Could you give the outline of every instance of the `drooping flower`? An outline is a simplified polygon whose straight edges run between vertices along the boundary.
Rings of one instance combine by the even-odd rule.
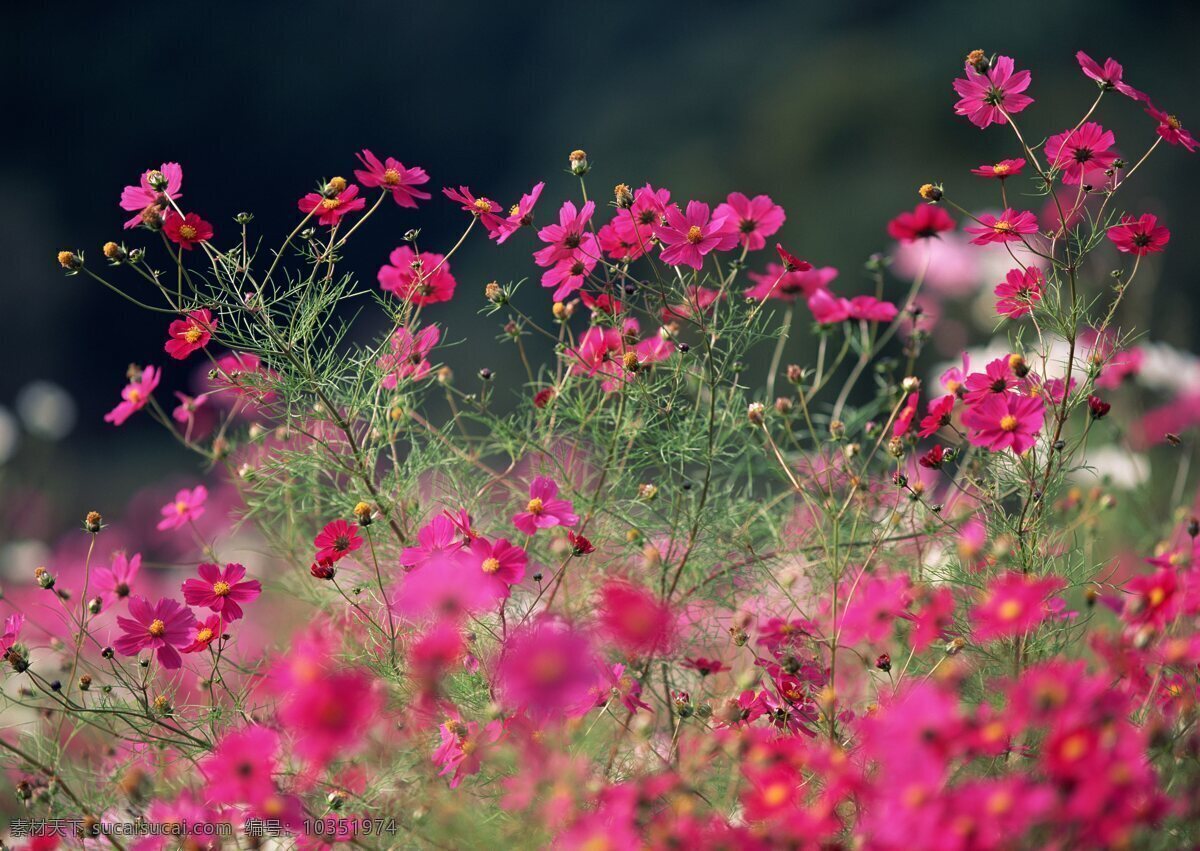
[[[757,195],[752,199],[741,193],[735,192],[728,195],[726,203],[719,204],[714,212],[714,218],[725,218],[725,228],[737,236],[738,242],[749,251],[761,250],[766,244],[766,238],[776,233],[782,226],[786,218],[783,208],[774,203],[768,195]]]
[[[523,194],[518,204],[512,207],[500,230],[494,235],[497,243],[502,244],[522,227],[532,226],[534,219],[534,209],[545,186],[545,182],[539,182],[534,185],[529,193]]]
[[[1157,217],[1152,214],[1144,214],[1137,218],[1127,215],[1122,218],[1120,223],[1108,229],[1107,235],[1119,251],[1141,256],[1162,251],[1170,238],[1170,232],[1165,226],[1159,225]]]
[[[178,491],[174,500],[163,506],[161,510],[162,518],[157,525],[158,531],[165,531],[178,529],[188,524],[203,515],[208,494],[205,486],[198,485],[191,489],[184,488]]]
[[[338,561],[363,546],[363,539],[359,535],[355,526],[343,519],[337,519],[327,524],[315,537],[313,543],[317,550],[315,560],[319,562],[326,560]]]
[[[388,157],[382,162],[369,150],[365,149],[356,155],[365,168],[354,170],[354,174],[361,184],[368,187],[377,187],[391,192],[394,200],[400,207],[417,208],[417,200],[427,200],[432,197],[429,193],[416,188],[428,182],[430,178],[423,168],[415,167],[407,167],[393,157]]]
[[[1023,396],[1013,393],[990,394],[982,401],[967,408],[961,421],[969,428],[968,439],[971,444],[985,447],[994,452],[1012,449],[1018,456],[1033,446],[1044,422],[1044,401],[1038,396]]]
[[[207,346],[217,325],[217,321],[208,309],[202,308],[188,313],[185,319],[178,319],[171,322],[168,328],[169,338],[164,347],[165,351],[175,359],[184,359],[194,352]]]
[[[308,193],[297,202],[298,209],[303,213],[315,215],[319,224],[332,227],[340,222],[343,217],[352,212],[366,208],[366,199],[358,197],[359,187],[355,184],[349,184],[334,194],[330,191],[326,194],[315,192]]]
[[[1152,103],[1148,103],[1145,112],[1159,122],[1156,131],[1159,136],[1169,144],[1183,147],[1190,152],[1194,152],[1200,145],[1190,132],[1184,128],[1178,117],[1160,110]]]
[[[533,719],[540,722],[581,715],[593,706],[592,690],[597,678],[597,662],[591,645],[586,636],[563,621],[540,617],[531,624],[512,633],[505,644],[504,652],[496,671],[498,691],[504,705],[515,710],[523,710]]]
[[[505,222],[502,205],[486,197],[475,197],[468,186],[461,186],[457,189],[443,188],[443,195],[460,204],[463,210],[478,218],[492,238],[498,238],[505,228]]]
[[[169,207],[169,200],[181,198],[182,168],[178,163],[169,162],[163,164],[157,169],[148,170],[141,175],[138,185],[131,185],[124,187],[120,201],[121,209],[136,212],[124,225],[125,230],[135,227],[143,222],[143,212],[149,209],[160,211]]]
[[[1046,600],[1050,596],[1065,587],[1066,583],[1058,577],[1037,578],[1011,570],[993,581],[988,587],[983,601],[971,610],[970,615],[974,637],[981,641],[1023,634],[1037,627],[1047,616]]]
[[[214,232],[211,224],[193,212],[182,216],[173,209],[168,209],[165,215],[163,225],[163,231],[170,240],[179,245],[181,249],[192,250],[196,244],[210,240]]]
[[[913,392],[908,394],[893,423],[892,433],[893,437],[901,437],[909,431],[918,411],[920,392]]]
[[[968,61],[965,65],[965,78],[953,80],[953,86],[960,99],[955,105],[956,114],[968,117],[971,122],[982,129],[994,123],[1006,123],[1005,113],[1012,115],[1020,112],[1033,102],[1032,98],[1023,94],[1031,82],[1031,74],[1027,69],[1014,73],[1014,60],[1006,56],[998,56],[995,61],[985,72],[981,73]]]
[[[173,599],[164,598],[152,605],[142,597],[134,596],[129,599],[128,610],[130,617],[118,616],[117,625],[124,632],[113,643],[114,648],[123,655],[130,656],[136,655],[143,649],[153,650],[164,668],[176,670],[183,662],[176,648],[186,646],[192,641],[191,628],[195,621],[192,611]]]
[[[381,267],[377,276],[381,289],[417,306],[422,306],[451,300],[456,287],[456,282],[450,271],[450,265],[441,254],[430,252],[418,254],[407,244],[393,250],[389,257],[389,263]]]
[[[953,230],[955,226],[954,220],[944,208],[928,204],[919,204],[911,211],[903,212],[888,222],[887,231],[890,236],[902,242],[908,242],[935,237],[940,233]]]
[[[1110,169],[1117,156],[1111,149],[1115,142],[1115,135],[1095,122],[1088,121],[1077,127],[1049,137],[1045,144],[1045,152],[1051,167],[1062,172],[1062,181],[1065,185],[1094,184],[1101,185],[1107,181],[1105,170]]]
[[[984,164],[971,170],[972,174],[986,178],[1003,180],[1019,174],[1027,161],[1023,158],[1001,160],[993,164]]]
[[[6,617],[3,632],[0,636],[0,658],[8,659],[10,653],[17,644],[24,621],[24,614],[17,613]]]
[[[204,562],[196,568],[200,578],[190,578],[184,581],[181,588],[184,599],[188,605],[206,607],[219,614],[224,622],[231,622],[244,617],[241,605],[257,598],[261,593],[261,583],[257,580],[243,580],[246,573],[244,565],[229,562],[223,569],[218,565]]]
[[[1013,320],[1031,312],[1033,307],[1041,298],[1045,282],[1043,274],[1037,266],[1029,266],[1023,270],[1018,268],[1009,271],[1004,281],[996,286],[994,293],[997,297],[996,311],[1000,315]]]
[[[712,251],[729,249],[738,243],[737,234],[725,230],[726,219],[722,217],[711,217],[709,204],[697,201],[688,201],[685,215],[676,205],[667,206],[664,212],[665,223],[657,227],[656,234],[664,246],[660,260],[669,265],[686,265],[698,270],[703,267],[704,257]]]
[[[773,298],[785,301],[793,301],[801,297],[807,299],[817,291],[827,289],[829,284],[838,276],[838,269],[829,266],[816,268],[806,263],[806,268],[795,268],[789,271],[785,266],[772,262],[767,264],[765,273],[749,272],[748,277],[756,284],[744,291],[744,296],[758,300]]]
[[[147,366],[121,391],[122,401],[104,417],[104,421],[120,427],[132,414],[141,409],[150,401],[152,392],[159,384],[161,373],[156,367]]]
[[[999,242],[1022,241],[1023,235],[1037,233],[1037,219],[1032,212],[1007,209],[998,217],[986,213],[979,215],[979,226],[963,228],[967,233],[978,234],[971,240],[971,244],[982,245]]]
[[[141,564],[141,553],[136,553],[131,557],[122,552],[115,552],[112,557],[111,566],[98,568],[93,579],[95,589],[102,599],[106,608],[130,597],[133,583],[139,573]]]
[[[1098,83],[1102,88],[1115,90],[1136,101],[1146,101],[1148,96],[1133,88],[1123,81],[1123,67],[1111,57],[1107,58],[1103,66],[1081,50],[1076,53],[1077,60],[1084,74]]]
[[[389,339],[390,353],[383,355],[377,362],[377,366],[386,373],[380,384],[387,389],[395,389],[402,379],[418,380],[425,377],[431,369],[427,356],[437,344],[440,338],[440,329],[436,326],[427,326],[414,334],[406,327],[397,328]]]
[[[625,652],[639,656],[652,656],[667,650],[674,640],[676,623],[671,609],[650,592],[623,580],[610,580],[603,585],[599,592],[599,612],[600,624],[604,634]]]
[[[524,511],[513,516],[513,523],[517,529],[529,535],[535,535],[538,530],[552,528],[556,526],[574,526],[578,521],[578,516],[574,514],[572,504],[568,501],[557,498],[558,486],[556,482],[548,477],[538,476],[530,484],[530,499]]]

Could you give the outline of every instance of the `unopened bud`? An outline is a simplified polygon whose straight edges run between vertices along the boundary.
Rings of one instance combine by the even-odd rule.
[[[338,195],[346,189],[348,184],[345,178],[339,176],[335,176],[329,180],[326,186],[326,194]]]
[[[95,597],[88,601],[88,612],[92,615],[98,615],[102,610],[103,601],[101,597]]]
[[[977,72],[982,73],[986,72],[990,66],[986,55],[983,50],[976,49],[969,52],[966,57],[966,63],[972,66]]]
[[[796,364],[789,364],[786,368],[786,376],[788,381],[794,385],[798,385],[803,381],[804,375],[804,369]]]
[[[636,352],[630,351],[624,354],[622,360],[622,364],[625,370],[631,373],[636,373],[640,370],[641,365]]]
[[[95,534],[99,532],[102,528],[102,517],[100,513],[95,511],[91,511],[85,516],[84,527],[87,532]]]
[[[497,304],[503,304],[507,300],[503,288],[495,281],[491,281],[485,287],[485,297],[490,301]]]
[[[749,422],[754,425],[762,425],[765,419],[765,406],[761,403],[755,402],[748,405],[747,417]]]
[[[372,507],[366,502],[360,501],[353,507],[353,512],[360,526],[369,526],[372,521]]]
[[[777,413],[783,414],[787,414],[791,412],[794,404],[791,398],[785,397],[779,397],[775,400],[774,407]]]
[[[576,149],[569,154],[569,166],[572,173],[577,176],[582,176],[588,173],[590,168],[585,151]]]
[[[55,583],[55,577],[43,566],[38,566],[34,572],[35,580],[40,587],[47,590],[52,589]]]
[[[105,258],[116,264],[125,260],[128,255],[125,249],[116,242],[109,241],[105,243],[102,249]]]

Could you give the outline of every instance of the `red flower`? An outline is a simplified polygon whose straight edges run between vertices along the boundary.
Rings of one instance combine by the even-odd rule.
[[[319,563],[325,560],[338,561],[362,546],[363,540],[358,534],[356,528],[345,520],[339,519],[328,523],[315,538],[313,542],[317,549],[315,560]]]
[[[890,236],[902,242],[911,242],[921,239],[934,237],[943,232],[953,230],[955,226],[954,220],[943,208],[927,204],[918,204],[912,211],[899,214],[888,223],[887,231]]]
[[[1136,219],[1131,216],[1124,216],[1119,224],[1108,229],[1107,236],[1121,252],[1141,256],[1162,251],[1170,238],[1170,231],[1164,226],[1158,225],[1157,217],[1151,214],[1144,214]]]
[[[1010,319],[1016,319],[1031,312],[1033,305],[1040,301],[1044,287],[1044,276],[1037,267],[1031,266],[1024,270],[1014,269],[1008,272],[1004,281],[995,288],[994,292],[998,299],[996,306],[997,313]]]
[[[1112,405],[1096,395],[1089,395],[1087,401],[1090,415],[1094,419],[1102,419],[1110,412]]]
[[[397,248],[390,253],[388,265],[381,267],[377,276],[381,289],[417,306],[450,301],[456,288],[456,282],[450,271],[450,265],[440,253],[427,252],[417,255],[411,247],[405,245]]]
[[[991,394],[983,401],[969,408],[963,416],[963,422],[970,430],[968,437],[970,444],[987,447],[991,452],[999,452],[1011,448],[1018,456],[1032,447],[1044,423],[1044,401],[1039,397],[1020,396],[1014,393]]]
[[[777,243],[776,248],[777,252],[784,267],[785,271],[807,271],[813,267],[810,263],[797,257],[787,250],[781,243]]]
[[[329,226],[335,225],[347,214],[365,208],[367,200],[358,197],[359,187],[354,184],[350,184],[336,194],[309,193],[300,199],[297,204],[300,211],[306,214],[314,214],[319,224]]]
[[[918,463],[923,467],[930,469],[939,469],[942,465],[944,461],[944,448],[940,445],[934,445],[929,451],[920,457]]]
[[[205,347],[211,339],[212,331],[216,328],[217,322],[208,309],[200,309],[188,313],[186,319],[175,320],[171,322],[168,328],[169,339],[164,346],[165,352],[177,359],[183,359],[192,353]]]
[[[1104,172],[1111,167],[1117,156],[1111,149],[1115,142],[1114,134],[1095,122],[1086,122],[1078,127],[1049,137],[1045,144],[1045,151],[1051,167],[1062,171],[1062,180],[1065,185],[1078,185],[1082,183],[1104,183],[1107,177]]]
[[[191,611],[173,599],[163,598],[152,606],[143,597],[130,597],[128,605],[129,617],[117,617],[117,623],[123,633],[113,644],[118,653],[128,656],[137,655],[143,648],[156,651],[160,664],[166,669],[178,669],[182,663],[179,652],[174,648],[187,646],[191,640],[190,631],[196,619]]]
[[[1152,104],[1148,104],[1145,111],[1159,122],[1156,133],[1171,145],[1181,146],[1190,152],[1194,152],[1200,144],[1183,126],[1181,122],[1176,116],[1162,111]]]
[[[985,178],[1003,180],[1016,175],[1020,173],[1026,163],[1023,158],[1001,160],[991,165],[985,164],[971,170],[971,173]]]
[[[209,240],[213,235],[213,229],[210,223],[202,219],[196,213],[188,213],[182,216],[173,209],[166,211],[163,226],[163,231],[170,240],[178,244],[185,250],[192,250],[195,244]]]
[[[460,186],[457,190],[450,188],[443,188],[443,194],[452,200],[458,202],[463,210],[478,218],[483,224],[491,237],[497,238],[504,233],[506,226],[501,205],[485,197],[475,197],[467,186]]]
[[[1102,66],[1083,51],[1078,51],[1076,55],[1077,60],[1084,74],[1095,81],[1104,89],[1115,90],[1126,96],[1138,101],[1147,101],[1147,96],[1123,82],[1123,67],[1110,56]]]
[[[568,532],[568,542],[572,550],[573,555],[577,556],[582,556],[590,554],[595,551],[595,547],[588,538],[583,535],[572,532]]]
[[[923,438],[931,436],[943,427],[951,424],[951,417],[957,397],[952,393],[931,402],[928,407],[926,417],[921,420],[918,435]]]

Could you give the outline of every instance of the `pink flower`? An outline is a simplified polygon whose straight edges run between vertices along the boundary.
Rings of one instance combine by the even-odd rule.
[[[619,647],[627,653],[638,656],[652,656],[667,650],[674,641],[676,628],[675,618],[669,607],[648,591],[621,580],[609,580],[601,588],[599,594],[599,613],[601,629]]]
[[[909,431],[918,411],[919,401],[919,392],[911,392],[906,398],[905,402],[899,411],[893,423],[892,437],[901,437]]]
[[[890,236],[902,242],[911,242],[921,239],[936,237],[939,233],[953,230],[955,226],[954,220],[942,207],[926,204],[918,204],[912,211],[899,214],[888,223],[887,231]]]
[[[751,199],[739,192],[729,194],[725,203],[718,205],[714,213],[714,218],[724,218],[726,230],[737,235],[738,241],[749,251],[760,250],[766,246],[766,238],[776,233],[782,226],[786,218],[783,208],[774,203],[768,195],[758,195]]]
[[[268,388],[279,378],[277,373],[263,365],[259,357],[253,354],[240,352],[230,352],[218,359],[213,384],[220,388],[229,390],[243,404],[249,405],[253,402],[265,404],[271,402],[275,397],[274,391]]]
[[[1005,159],[993,164],[985,164],[971,170],[972,174],[986,178],[1003,180],[1019,174],[1026,162],[1022,157],[1014,159]]]
[[[1117,157],[1111,149],[1115,142],[1114,134],[1095,122],[1086,122],[1078,127],[1049,137],[1045,144],[1045,152],[1052,168],[1061,170],[1064,185],[1102,184],[1108,181],[1104,171],[1110,168]]]
[[[951,424],[952,414],[957,398],[954,394],[949,394],[929,403],[926,417],[920,421],[918,435],[923,438],[930,437],[942,428]]]
[[[534,220],[533,211],[545,186],[545,182],[539,182],[533,186],[530,192],[523,195],[518,204],[512,207],[500,230],[492,235],[496,240],[497,244],[502,244],[522,227],[532,226]]]
[[[438,776],[450,775],[449,788],[456,789],[464,777],[477,773],[482,765],[483,746],[494,744],[501,738],[504,732],[503,721],[490,721],[481,731],[478,723],[451,719],[438,726],[441,742],[431,758],[434,764],[443,767]]]
[[[1081,50],[1076,53],[1077,60],[1084,74],[1098,83],[1102,89],[1113,89],[1136,101],[1147,101],[1146,95],[1123,82],[1123,67],[1111,57],[1107,58],[1102,67],[1085,52]]]
[[[990,214],[980,214],[979,219],[980,227],[965,227],[965,232],[978,235],[971,242],[977,245],[984,245],[995,242],[1021,241],[1023,234],[1037,233],[1037,221],[1035,215],[1027,211],[1018,212],[1007,208],[999,218]]]
[[[1014,63],[1011,57],[998,56],[993,64],[982,74],[968,61],[965,65],[965,79],[955,79],[952,86],[961,99],[955,104],[955,113],[968,117],[971,122],[982,129],[993,123],[1006,123],[1005,112],[1016,115],[1034,101],[1031,97],[1021,94],[1030,85],[1031,75],[1028,69],[1014,73]]]
[[[1025,269],[1013,269],[1007,273],[1005,281],[996,286],[994,293],[997,297],[996,311],[1000,315],[1013,320],[1031,312],[1033,305],[1040,301],[1045,283],[1043,273],[1036,266],[1030,266]]]
[[[182,660],[176,648],[188,645],[191,640],[190,630],[196,619],[190,610],[171,598],[161,599],[152,606],[143,597],[135,596],[129,599],[128,610],[130,617],[118,616],[117,623],[123,634],[114,641],[114,648],[123,655],[130,656],[137,655],[143,648],[156,651],[160,664],[167,669],[181,668]]]
[[[169,199],[181,198],[182,170],[178,163],[162,163],[158,170],[148,170],[142,174],[138,185],[127,186],[123,189],[120,201],[121,208],[127,211],[133,211],[137,213],[125,223],[124,229],[134,228],[143,222],[143,212],[149,209],[156,211],[166,209],[169,204]],[[153,177],[160,188],[151,183]]]
[[[1144,214],[1137,218],[1125,215],[1119,224],[1108,229],[1107,236],[1121,252],[1141,256],[1162,251],[1170,238],[1170,232],[1166,227],[1158,224],[1157,217],[1151,214]]]
[[[523,710],[537,722],[581,715],[594,705],[591,692],[597,678],[597,661],[590,643],[585,636],[562,621],[544,618],[512,633],[505,644],[504,651],[496,671],[496,679],[502,703],[509,708]]]
[[[838,276],[838,269],[831,267],[813,268],[810,264],[805,264],[807,268],[798,268],[788,271],[785,266],[772,262],[767,264],[765,273],[749,272],[748,276],[756,285],[744,290],[745,297],[760,300],[774,298],[784,301],[793,301],[799,297],[807,299],[817,291],[827,289],[829,283]]]
[[[430,194],[416,188],[428,182],[429,178],[424,169],[417,167],[408,168],[392,157],[388,157],[382,162],[369,150],[365,149],[356,155],[365,169],[356,169],[354,173],[359,182],[368,187],[378,187],[391,192],[394,200],[400,207],[417,208],[417,200],[427,200],[431,198]]]
[[[440,330],[435,326],[426,326],[415,335],[407,328],[397,328],[390,337],[389,344],[392,351],[377,360],[377,366],[386,373],[381,383],[385,389],[395,389],[401,379],[419,380],[427,375],[432,367],[426,357],[440,339]]]
[[[971,373],[962,381],[963,397],[968,405],[973,405],[996,393],[1003,394],[1018,386],[1018,380],[1012,369],[1010,358],[997,358],[987,363],[984,373]]]
[[[579,519],[573,512],[572,504],[568,501],[557,498],[558,486],[552,479],[542,476],[537,476],[530,485],[530,499],[524,511],[513,516],[513,523],[517,529],[528,535],[535,535],[538,530],[552,528],[556,526],[574,526]]]
[[[558,223],[545,226],[538,231],[538,238],[547,245],[533,254],[535,262],[540,267],[551,267],[565,260],[574,260],[590,258],[594,261],[599,255],[594,236],[586,230],[595,209],[595,202],[589,201],[578,210],[572,202],[566,200],[560,209]]]
[[[24,623],[24,615],[20,613],[16,613],[7,617],[5,620],[3,634],[0,634],[0,658],[7,659],[10,652],[17,643]]]
[[[508,588],[521,582],[524,578],[528,557],[524,549],[502,538],[493,542],[477,536],[471,543],[469,547],[472,562],[484,577],[483,582],[503,584],[503,596],[507,596]]]
[[[544,272],[541,278],[541,285],[546,288],[554,287],[553,300],[557,302],[563,301],[572,293],[581,289],[587,277],[597,264],[597,257],[580,253],[573,257],[565,257]]]
[[[354,184],[350,184],[336,194],[308,193],[298,201],[297,206],[302,213],[315,215],[319,224],[329,226],[337,225],[343,217],[352,212],[366,208],[366,199],[358,197],[359,187]]]
[[[880,300],[868,295],[860,295],[849,300],[847,309],[851,319],[872,322],[890,322],[895,319],[898,314],[898,309],[894,304]]]
[[[819,289],[807,298],[807,305],[818,323],[825,325],[834,325],[847,320],[850,316],[849,302],[845,299],[834,295],[825,289]]]
[[[129,384],[123,389],[121,394],[123,401],[103,417],[104,421],[120,427],[132,414],[141,409],[150,401],[152,392],[159,384],[161,373],[156,367],[147,366],[141,373],[131,380]]]
[[[1171,145],[1181,146],[1190,152],[1194,152],[1200,144],[1183,126],[1179,118],[1158,109],[1155,105],[1148,103],[1145,111],[1159,123],[1156,129],[1157,134]]]
[[[628,672],[625,665],[617,663],[609,667],[601,664],[601,676],[593,688],[596,706],[602,707],[608,704],[613,698],[618,698],[627,711],[633,713],[643,709],[651,712],[651,707],[641,699],[642,689],[641,683]]]
[[[162,518],[156,526],[159,531],[173,530],[178,529],[200,517],[204,513],[207,496],[207,489],[201,484],[192,489],[182,489],[177,492],[174,500],[163,506],[161,510]]]
[[[234,803],[256,805],[277,795],[273,776],[276,771],[276,756],[279,749],[279,733],[262,726],[250,725],[244,728],[225,734],[212,753],[200,762],[199,767],[205,778],[203,787],[207,800],[222,806],[228,806]]]
[[[209,648],[212,642],[220,638],[222,634],[224,625],[220,615],[213,615],[202,621],[197,620],[192,626],[192,642],[182,649],[182,653],[190,653],[201,652]]]
[[[968,408],[963,417],[963,424],[969,428],[968,440],[972,445],[983,446],[995,453],[1011,448],[1018,456],[1032,447],[1044,423],[1044,401],[1039,397],[1020,396],[1014,393],[990,394],[986,399]]]
[[[460,204],[463,210],[478,218],[492,238],[498,238],[504,231],[506,226],[501,205],[485,197],[475,197],[467,186],[460,186],[457,190],[450,188],[443,188],[443,195]]]
[[[194,213],[188,213],[182,217],[176,210],[171,209],[166,212],[163,225],[163,231],[169,239],[177,244],[184,250],[191,250],[198,243],[210,240],[214,233],[211,224],[204,220]]]
[[[715,250],[728,250],[738,243],[737,234],[725,231],[726,220],[722,217],[710,218],[710,205],[697,201],[688,201],[686,215],[674,205],[668,206],[664,212],[665,223],[656,230],[656,234],[664,246],[661,256],[663,262],[670,265],[687,265],[697,270],[702,268],[705,256]]]
[[[411,247],[404,245],[393,250],[389,257],[389,264],[379,268],[378,279],[381,289],[417,306],[450,301],[455,291],[456,282],[450,271],[450,265],[440,253],[426,252],[418,255]]]
[[[103,600],[105,609],[129,597],[133,583],[139,573],[141,564],[141,554],[135,554],[128,558],[124,552],[117,552],[112,555],[111,567],[99,568],[93,580],[95,588]]]
[[[209,342],[217,323],[208,308],[188,312],[186,319],[173,320],[168,327],[169,338],[164,347],[165,351],[174,358],[183,359],[196,351],[205,347]]]
[[[1066,583],[1061,579],[1053,576],[1040,579],[1010,570],[990,584],[983,601],[971,610],[970,619],[973,625],[973,636],[981,642],[1001,637],[1021,635],[1038,626],[1047,617],[1046,598],[1065,587]]]
[[[243,611],[240,604],[252,601],[261,594],[261,584],[256,580],[242,581],[246,573],[243,565],[229,562],[223,569],[216,564],[204,563],[198,566],[199,579],[191,578],[184,581],[181,588],[185,602],[190,605],[208,608],[220,615],[225,622],[232,622],[243,617]]]
[[[445,514],[438,514],[418,531],[417,538],[418,546],[404,548],[400,558],[400,564],[409,569],[417,567],[439,554],[454,552],[462,548],[463,543],[457,534],[457,530],[453,519]]]
[[[320,659],[304,658],[304,649],[294,651],[292,660],[283,661],[283,665],[310,665],[314,674],[304,678],[287,690],[278,714],[282,726],[293,734],[292,745],[294,752],[317,770],[323,769],[333,760],[361,749],[366,743],[371,727],[379,721],[383,707],[383,696],[375,686],[375,679],[364,670],[351,668],[339,670]]]
[[[494,610],[499,602],[509,596],[509,587],[504,581],[487,573],[471,551],[460,549],[432,554],[417,567],[404,575],[391,600],[392,610],[412,621],[435,619],[441,621],[460,619],[468,615]]]
[[[318,533],[313,542],[317,550],[315,561],[319,562],[327,560],[336,562],[362,546],[363,540],[358,534],[356,528],[343,519],[337,519],[329,523]]]

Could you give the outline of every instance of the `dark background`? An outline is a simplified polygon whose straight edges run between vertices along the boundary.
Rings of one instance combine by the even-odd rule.
[[[1074,123],[1095,95],[1072,58],[1077,49],[1121,60],[1131,83],[1198,129],[1197,4],[1074,0],[1050,3],[730,2],[558,4],[331,2],[243,3],[7,4],[3,26],[5,132],[0,133],[0,295],[0,406],[12,409],[17,392],[34,378],[54,381],[74,397],[79,422],[67,437],[54,443],[27,435],[0,478],[9,510],[36,492],[41,508],[21,534],[57,533],[96,504],[122,504],[135,487],[167,471],[199,468],[143,415],[117,430],[100,419],[116,403],[128,362],[165,364],[164,399],[189,373],[162,354],[165,319],[138,311],[84,277],[64,278],[53,257],[60,248],[80,248],[98,265],[102,242],[121,238],[120,188],[166,159],[183,163],[185,204],[231,235],[236,211],[253,211],[258,232],[275,245],[297,219],[294,201],[322,177],[351,174],[360,147],[428,169],[435,198],[416,213],[389,205],[364,227],[345,264],[370,280],[406,227],[421,225],[425,250],[445,250],[463,225],[460,211],[436,194],[440,186],[463,184],[509,203],[539,178],[549,182],[539,219],[578,189],[563,172],[570,149],[584,147],[594,164],[589,186],[604,201],[617,181],[670,187],[675,199],[722,200],[728,191],[769,192],[789,213],[782,237],[804,257],[842,268],[841,289],[858,291],[864,258],[888,247],[882,225],[915,202],[914,187],[929,179],[943,179],[983,206],[993,197],[965,169],[1018,153],[1004,127],[981,132],[954,114],[951,84],[970,48],[1006,53],[1033,72],[1034,105],[1021,116],[1026,133],[1039,139]],[[467,379],[493,355],[495,328],[475,314],[482,284],[534,274],[529,234],[500,249],[475,239],[452,261],[462,297],[427,314],[478,344],[451,351],[446,358]],[[1200,239],[1177,239],[1159,261],[1162,281],[1151,330],[1156,339],[1192,345]],[[1182,224],[1200,195],[1200,158],[1166,147],[1150,160],[1128,200]],[[1137,157],[1152,138],[1153,122],[1130,102],[1113,95],[1097,117]],[[147,235],[129,232],[131,246]]]

